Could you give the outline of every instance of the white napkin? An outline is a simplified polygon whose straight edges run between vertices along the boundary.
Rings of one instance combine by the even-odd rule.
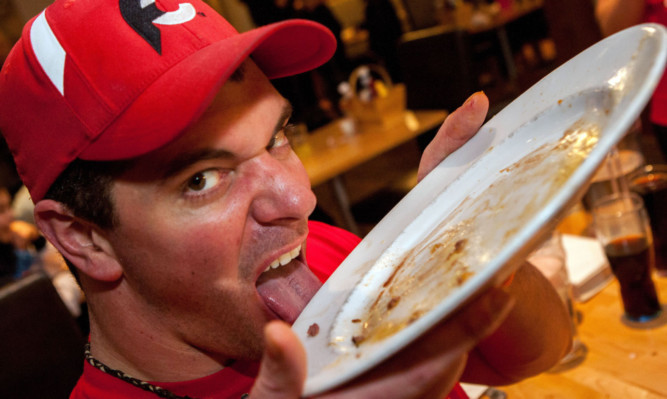
[[[466,393],[470,399],[477,399],[481,397],[486,391],[489,387],[485,385],[481,385],[465,383],[461,383],[460,385]]]
[[[569,278],[573,288],[573,293],[576,300],[583,302],[588,300],[605,287],[607,283],[613,279],[613,275],[603,248],[597,239],[573,235],[564,234],[562,237],[562,242],[566,255],[566,265],[568,272]]]

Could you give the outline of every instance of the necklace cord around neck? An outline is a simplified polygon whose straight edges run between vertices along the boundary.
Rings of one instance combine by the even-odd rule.
[[[93,357],[90,351],[90,343],[86,343],[84,352],[86,361],[91,365],[105,373],[129,383],[134,386],[154,394],[160,397],[170,399],[196,399],[188,396],[179,396],[168,390],[136,378],[130,376],[119,370],[108,367],[105,364]]]
[[[152,393],[160,397],[170,399],[197,399],[189,396],[179,396],[166,389],[147,382],[130,376],[119,370],[109,367],[91,355],[90,343],[85,343],[84,350],[85,360],[92,366],[107,374],[117,378],[136,387]],[[246,394],[241,395],[241,399],[245,399],[250,395]],[[230,366],[233,362],[233,360],[225,364],[225,367]]]

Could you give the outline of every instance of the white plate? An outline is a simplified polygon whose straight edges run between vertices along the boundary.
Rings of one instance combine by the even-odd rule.
[[[499,285],[517,268],[520,260],[536,247],[569,205],[581,197],[586,184],[606,155],[632,124],[648,101],[664,69],[667,52],[667,32],[660,25],[645,24],[625,30],[594,45],[554,71],[523,94],[483,126],[477,135],[443,162],[408,194],[365,238],[317,293],[292,327],[307,349],[308,373],[304,394],[308,396],[331,389],[366,371],[399,350],[489,286]],[[308,334],[309,326],[320,326],[317,334]],[[372,326],[362,331],[363,322]]]

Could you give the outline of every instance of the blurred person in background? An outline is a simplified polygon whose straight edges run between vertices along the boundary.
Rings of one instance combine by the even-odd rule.
[[[11,210],[11,199],[8,191],[4,188],[0,188],[0,285],[15,279],[17,272],[17,259],[13,242],[13,233],[10,228],[13,217]]]
[[[75,279],[60,254],[51,244],[47,242],[34,223],[32,216],[27,221],[15,217],[16,196],[12,199],[8,189],[1,187],[0,192],[0,281],[5,283],[18,279],[30,273],[43,272],[49,277],[59,295],[74,318],[79,318],[82,314],[83,294]],[[28,197],[18,200],[24,204],[20,207],[27,213],[32,213],[34,206]]]
[[[667,3],[663,0],[597,0],[595,12],[602,35],[607,36],[634,25],[646,22],[652,22],[667,26]],[[656,88],[649,105],[649,118],[652,129],[658,141],[663,155],[667,158],[667,74],[665,73]]]
[[[241,0],[248,8],[249,12],[254,24],[257,26],[261,26],[285,20],[294,17],[293,0]]]
[[[248,8],[254,24],[258,27],[273,23],[296,18],[306,19],[317,22],[327,27],[333,33],[337,43],[336,51],[330,60],[317,68],[302,74],[275,79],[273,83],[277,90],[290,101],[293,107],[292,121],[296,123],[304,123],[310,131],[322,126],[340,117],[341,113],[338,103],[340,96],[337,89],[339,83],[346,80],[349,73],[349,67],[341,37],[341,25],[324,0],[242,0]]]
[[[27,272],[34,264],[36,260],[36,251],[40,250],[44,247],[45,241],[34,225],[20,220],[15,220],[12,208],[12,198],[8,189],[4,187],[0,187],[0,262],[3,262],[2,268],[6,273],[11,274],[13,278],[19,278]]]
[[[378,63],[382,64],[387,70],[394,82],[401,82],[402,80],[400,68],[398,60],[398,47],[399,41],[403,33],[402,26],[391,0],[365,0],[366,5],[364,11],[365,18],[362,27],[368,31],[369,37],[369,47],[373,55],[378,58]]]

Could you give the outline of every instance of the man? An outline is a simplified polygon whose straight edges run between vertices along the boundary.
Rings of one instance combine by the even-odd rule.
[[[249,391],[252,398],[297,398],[301,393],[305,375],[305,357],[301,345],[289,327],[320,285],[306,263],[322,276],[330,273],[359,240],[338,229],[306,221],[316,202],[304,169],[283,135],[291,108],[267,80],[315,68],[333,54],[335,39],[320,25],[305,21],[289,21],[240,34],[210,8],[198,0],[117,0],[58,0],[29,24],[0,75],[0,128],[12,149],[19,172],[34,199],[36,223],[76,272],[87,298],[90,315],[90,347],[83,375],[71,397],[237,397]],[[567,314],[547,282],[528,264],[518,270],[508,289],[493,288],[380,367],[322,397],[427,397],[445,397],[459,378],[495,384],[511,382],[549,368],[566,351],[569,340]],[[420,177],[467,140],[481,125],[489,102],[480,92],[449,117],[422,158]]]
[[[595,15],[602,34],[608,36],[619,31],[644,22],[656,23],[667,26],[667,3],[663,0],[598,0],[595,9]],[[648,119],[663,156],[667,157],[667,73],[663,73],[662,77],[653,93],[648,108]]]

